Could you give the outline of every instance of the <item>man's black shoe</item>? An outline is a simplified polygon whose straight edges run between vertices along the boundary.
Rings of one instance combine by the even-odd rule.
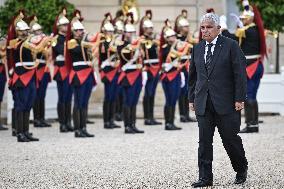
[[[239,133],[258,133],[259,131],[259,127],[258,126],[254,126],[250,125],[251,126],[247,126],[241,130],[240,131]]]
[[[167,123],[165,127],[165,130],[180,130],[183,128],[178,127],[173,124],[169,123]]]
[[[156,125],[161,125],[162,123],[157,121],[154,119],[147,119],[144,121],[144,125],[153,125],[151,126]]]
[[[86,137],[95,137],[95,135],[93,134],[88,133],[88,132],[85,127],[80,131],[84,134],[85,134]]]
[[[133,127],[128,126],[126,127],[125,128],[125,134],[135,134],[136,132],[131,128]]]
[[[247,168],[245,171],[241,173],[237,173],[236,178],[234,182],[234,184],[241,184],[245,182],[247,178]]]
[[[67,133],[68,131],[67,126],[65,124],[61,124],[60,127],[60,132],[63,133]]]
[[[198,181],[193,183],[192,186],[193,188],[204,187],[213,186],[213,182],[212,181],[198,180]]]

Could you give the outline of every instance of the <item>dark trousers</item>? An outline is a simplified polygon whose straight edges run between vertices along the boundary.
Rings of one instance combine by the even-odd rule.
[[[48,73],[44,73],[43,77],[41,81],[39,81],[39,86],[37,90],[37,100],[44,100],[46,96],[46,93],[49,81],[50,81],[50,74]]]
[[[258,88],[259,88],[260,81],[263,74],[263,71],[264,69],[262,64],[259,64],[254,75],[253,75],[251,79],[247,78],[247,96],[249,100],[256,100]]]
[[[109,81],[104,83],[104,96],[105,94],[104,98],[104,102],[105,101],[109,102],[114,103],[117,98],[119,91],[119,85],[117,84],[118,78],[118,74],[116,74],[116,75],[110,83]]]
[[[79,109],[87,109],[88,107],[88,105],[89,99],[91,95],[94,82],[94,77],[91,73],[83,84],[82,82],[82,85],[74,87],[74,108]]]
[[[132,107],[137,105],[138,103],[140,93],[142,89],[142,76],[140,75],[133,84],[134,85],[123,86],[123,105],[128,107]]]
[[[25,87],[17,87],[14,89],[13,90],[14,107],[17,112],[25,112],[23,111],[29,112],[31,109],[33,105],[36,98],[36,82],[34,77]]]
[[[212,166],[213,156],[213,138],[216,125],[222,140],[223,145],[231,161],[231,163],[235,172],[242,172],[246,169],[248,164],[242,142],[241,138],[238,135],[240,128],[241,120],[241,116],[240,112],[235,111],[232,113],[224,115],[219,115],[215,110],[211,100],[210,95],[208,95],[206,108],[205,115],[202,116],[198,115],[197,116],[199,131],[199,139],[198,158],[199,174],[199,178],[205,180],[213,180]]]
[[[6,82],[6,78],[5,73],[0,73],[0,102],[2,102],[5,89]]]
[[[146,83],[144,97],[154,97],[156,92],[157,85],[160,77],[158,73],[155,77],[151,75],[150,77],[150,73],[148,73],[148,79]]]
[[[61,81],[62,80],[57,80],[58,97],[58,103],[60,104],[71,103],[72,97],[73,89],[71,85],[70,83],[69,85],[69,78],[68,76],[65,80]]]
[[[171,81],[162,81],[162,85],[164,92],[166,100],[166,102],[165,106],[170,106],[175,107],[177,101],[180,95],[181,85],[181,79],[180,75],[178,75]]]

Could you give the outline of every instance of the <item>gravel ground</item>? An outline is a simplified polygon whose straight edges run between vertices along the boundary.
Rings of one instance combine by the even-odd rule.
[[[40,138],[40,142],[26,143],[17,143],[16,138],[10,137],[11,131],[0,131],[0,188],[101,188],[162,188],[191,188],[191,183],[197,180],[197,162],[198,132],[197,124],[182,124],[177,121],[177,125],[184,127],[182,131],[165,131],[162,126],[148,127],[142,125],[142,120],[138,120],[138,127],[144,129],[147,133],[140,135],[123,135],[123,129],[104,130],[101,119],[95,119],[95,125],[89,125],[89,131],[96,134],[96,138],[88,138],[80,139],[74,138],[73,133],[62,134],[58,133],[58,125],[54,124],[52,128],[31,128],[35,136]],[[265,122],[261,126],[259,134],[241,134],[249,163],[248,181],[242,186],[233,185],[235,174],[232,168],[219,136],[216,131],[214,142],[214,161],[213,165],[214,181],[214,188],[284,188],[284,117],[262,117]]]

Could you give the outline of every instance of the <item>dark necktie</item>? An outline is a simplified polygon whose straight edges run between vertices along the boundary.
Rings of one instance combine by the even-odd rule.
[[[211,49],[213,45],[214,44],[210,43],[207,45],[208,49],[207,52],[205,65],[208,72],[209,69],[210,71],[210,67],[212,60],[213,56],[211,50]]]

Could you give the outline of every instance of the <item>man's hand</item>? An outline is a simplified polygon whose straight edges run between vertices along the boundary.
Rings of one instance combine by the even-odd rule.
[[[195,103],[189,103],[189,107],[191,111],[195,111],[194,104]]]
[[[238,111],[242,110],[244,107],[244,102],[235,102],[235,110]]]

